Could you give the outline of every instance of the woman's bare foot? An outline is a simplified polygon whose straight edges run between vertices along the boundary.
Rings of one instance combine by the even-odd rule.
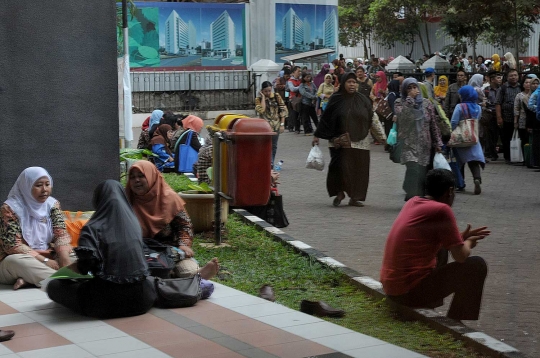
[[[198,273],[200,274],[201,278],[208,280],[215,276],[218,272],[219,268],[219,263],[217,258],[214,258],[208,262],[205,266],[199,269]]]
[[[31,285],[25,281],[21,278],[18,278],[13,286],[14,291],[19,289]]]

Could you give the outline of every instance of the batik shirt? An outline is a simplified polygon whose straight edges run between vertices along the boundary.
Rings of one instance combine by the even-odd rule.
[[[31,248],[23,238],[19,219],[14,211],[5,202],[0,208],[0,260],[3,260],[7,255],[18,254],[28,254],[34,257],[40,254]],[[63,251],[71,251],[71,237],[67,231],[63,213],[57,201],[50,211],[50,217],[52,225],[53,237],[50,245],[57,253]]]

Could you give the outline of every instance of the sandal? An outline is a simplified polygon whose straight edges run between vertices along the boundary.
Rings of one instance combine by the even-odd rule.
[[[363,202],[358,200],[352,199],[350,199],[348,204],[349,206],[364,207],[364,206]]]
[[[343,199],[345,198],[345,194],[343,193],[342,192],[340,196],[340,194],[336,195],[336,196],[333,201],[333,206],[338,207]]]

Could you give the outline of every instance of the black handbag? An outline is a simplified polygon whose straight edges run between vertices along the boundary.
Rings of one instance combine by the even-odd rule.
[[[288,226],[289,222],[284,210],[283,205],[283,197],[280,195],[276,195],[272,192],[271,196],[267,205],[263,206],[256,206],[244,207],[245,210],[254,215],[257,216],[277,228],[283,228]]]
[[[157,277],[166,279],[170,277],[171,272],[175,266],[175,253],[172,247],[162,244],[155,240],[151,239],[144,239],[143,241],[144,245],[143,250],[148,267],[151,275]]]
[[[398,139],[395,145],[389,146],[389,156],[391,161],[395,163],[401,163],[402,143],[403,142]]]
[[[157,297],[155,303],[155,307],[166,308],[174,308],[189,307],[194,305],[201,299],[202,291],[200,285],[200,275],[196,274],[195,276],[188,278],[163,279],[158,277],[154,277],[154,281]]]

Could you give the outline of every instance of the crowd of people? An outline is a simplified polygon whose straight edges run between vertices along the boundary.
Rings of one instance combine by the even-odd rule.
[[[280,112],[278,116],[257,106],[256,111],[262,118],[274,115],[273,121],[280,124],[278,134],[287,129],[298,134],[315,135],[314,144],[318,143],[318,137],[328,139],[332,158],[328,180],[329,196],[335,196],[334,204],[341,202],[344,192],[351,196],[351,203],[365,200],[365,195],[339,190],[332,183],[345,183],[366,174],[365,164],[351,166],[356,169],[345,169],[346,164],[337,164],[333,141],[338,134],[349,133],[360,123],[375,123],[376,129],[382,123],[384,136],[380,136],[377,130],[371,130],[375,144],[384,144],[387,151],[392,149],[385,141],[395,123],[401,153],[399,161],[407,167],[403,188],[406,194],[405,201],[424,192],[425,175],[432,167],[433,156],[442,152],[449,162],[456,161],[459,168],[455,173],[459,191],[465,191],[465,165],[471,170],[474,195],[482,194],[482,170],[488,162],[498,160],[501,153],[507,164],[523,164],[530,168],[540,168],[540,124],[536,115],[540,80],[532,71],[538,67],[538,60],[533,57],[520,75],[517,69],[518,63],[510,52],[502,57],[494,53],[490,60],[478,55],[476,61],[465,54],[447,57],[452,69],[439,76],[435,68],[429,67],[419,73],[411,73],[408,79],[400,72],[385,72],[386,65],[394,58],[380,59],[373,56],[368,60],[339,58],[323,66],[316,76],[287,61],[273,84],[274,94],[268,89],[269,82],[264,83],[268,91],[267,100],[278,95]],[[370,109],[350,123],[345,120],[346,126],[336,131],[327,131],[328,125],[335,130],[344,116],[342,105],[331,105],[349,91],[344,86],[344,78],[356,80],[355,91],[360,95],[355,102],[362,104],[367,97]],[[465,148],[450,148],[447,144],[451,134],[463,119],[474,119],[479,130],[479,140],[475,145]],[[511,159],[511,139],[519,136],[524,160]],[[359,140],[370,139],[368,131],[362,131],[362,138],[356,136],[349,147],[357,148]],[[430,56],[424,54],[418,65],[428,60]],[[277,149],[277,138],[273,151],[272,163]],[[340,152],[348,152],[348,147]]]

